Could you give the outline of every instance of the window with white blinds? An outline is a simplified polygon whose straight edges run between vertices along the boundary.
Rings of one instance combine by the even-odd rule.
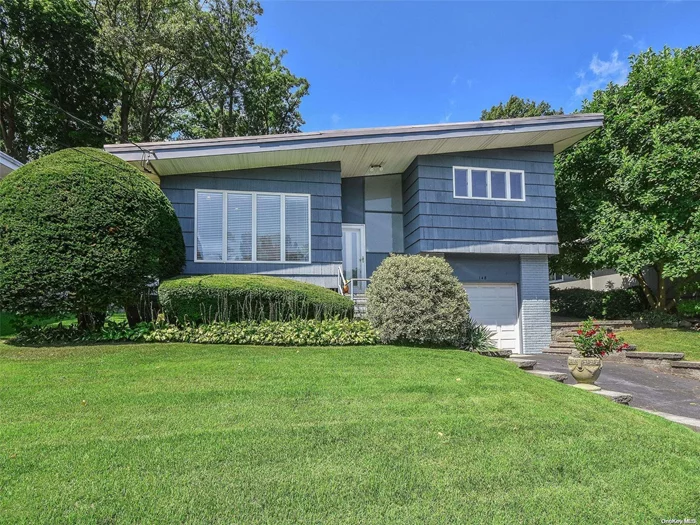
[[[223,233],[223,194],[214,192],[198,192],[196,197],[197,211],[196,244],[197,260],[218,261],[223,261],[222,239]]]
[[[196,261],[201,262],[310,262],[310,195],[196,190],[196,208],[195,213]]]

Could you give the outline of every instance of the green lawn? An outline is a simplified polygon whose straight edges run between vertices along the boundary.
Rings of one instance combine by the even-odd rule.
[[[625,341],[637,345],[637,351],[658,352],[683,352],[686,360],[696,361],[700,360],[700,332],[688,330],[669,328],[655,328],[651,329],[646,329],[630,331],[626,331],[621,333]]]
[[[343,348],[270,348],[174,344],[25,349],[0,344],[0,517],[1,523],[350,523],[657,523],[666,518],[699,517],[700,434],[662,419],[555,382],[530,376],[503,361],[458,351],[391,347]]]

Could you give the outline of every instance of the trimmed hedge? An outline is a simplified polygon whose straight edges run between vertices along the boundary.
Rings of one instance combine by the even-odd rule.
[[[154,323],[140,323],[131,329],[126,322],[117,323],[109,321],[100,330],[85,330],[76,325],[36,326],[23,330],[10,342],[19,346],[34,346],[128,342],[177,342],[207,344],[235,344],[289,346],[332,346],[371,345],[378,344],[379,340],[376,333],[367,321],[346,319],[316,320],[297,319],[292,321],[284,322],[265,321],[261,322],[247,321],[236,323],[188,324],[184,326],[168,325],[162,322]]]
[[[287,321],[295,319],[313,319],[352,318],[354,309],[352,300],[326,288],[289,279],[259,275],[210,275],[206,276],[181,277],[165,281],[159,287],[159,298],[164,315],[169,322],[185,323],[190,322],[199,323],[252,321]]]
[[[627,289],[602,290],[592,290],[577,288],[562,289],[550,288],[551,312],[559,316],[584,319],[591,317],[602,319],[629,319],[635,314],[648,308],[648,303],[643,297],[640,289],[635,287]]]
[[[369,320],[377,331],[382,342],[387,343],[399,342],[408,343],[462,346],[469,326],[469,305],[466,291],[455,276],[450,265],[443,258],[418,255],[393,255],[383,260],[373,274],[367,293],[367,312]]]
[[[60,151],[29,163],[0,180],[0,310],[13,313],[48,316],[69,313],[101,317],[110,305],[131,306],[155,280],[173,277],[180,273],[185,262],[185,247],[180,226],[172,205],[158,187],[133,166],[101,150],[80,148]]]

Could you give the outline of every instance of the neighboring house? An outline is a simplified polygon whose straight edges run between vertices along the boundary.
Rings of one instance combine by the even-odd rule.
[[[550,344],[550,322],[548,257],[558,252],[553,156],[602,125],[603,117],[598,113],[494,121],[302,133],[285,135],[183,141],[105,146],[109,152],[149,171],[173,204],[182,226],[187,252],[186,274],[257,273],[293,278],[336,289],[341,266],[347,279],[371,277],[373,271],[389,253],[426,254],[445,258],[468,290],[473,316],[496,332],[499,347],[526,353],[538,353]]]
[[[582,279],[570,275],[550,274],[550,282],[553,287],[558,289],[581,288],[600,291],[604,290],[623,289],[632,287],[638,284],[634,278],[622,276],[614,270],[610,269],[605,269],[592,272],[588,278]]]
[[[23,164],[6,154],[0,151],[0,179],[4,178],[6,175],[24,165]]]

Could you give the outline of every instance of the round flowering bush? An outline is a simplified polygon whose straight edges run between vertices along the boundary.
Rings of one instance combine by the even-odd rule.
[[[582,357],[601,357],[627,349],[630,346],[620,338],[611,330],[605,329],[598,324],[590,317],[588,320],[581,323],[573,339],[576,349]]]

